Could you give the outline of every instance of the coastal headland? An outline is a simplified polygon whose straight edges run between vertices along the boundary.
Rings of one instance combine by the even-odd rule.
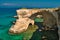
[[[9,30],[9,32],[14,34],[15,32],[16,34],[19,33],[23,32],[27,30],[29,25],[30,24],[34,25],[34,18],[38,15],[43,15],[44,20],[43,25],[46,26],[52,27],[53,25],[57,24],[57,27],[59,25],[58,20],[58,14],[59,8],[46,8],[48,9],[45,8],[41,9],[20,9],[16,10],[18,19],[16,21],[14,25],[13,24]],[[35,16],[32,16],[33,15]],[[59,27],[59,29],[60,29],[60,28]]]

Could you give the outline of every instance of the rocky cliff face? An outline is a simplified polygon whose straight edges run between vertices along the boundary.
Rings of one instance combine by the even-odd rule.
[[[17,10],[17,14],[18,18],[16,21],[15,25],[12,26],[9,30],[10,33],[20,33],[26,31],[30,23],[33,25],[34,25],[34,18],[38,15],[43,15],[44,20],[44,24],[43,22],[44,26],[48,26],[51,27],[56,24],[58,23],[58,15],[56,11],[54,10],[58,10],[58,8],[54,8],[52,9],[21,9]]]

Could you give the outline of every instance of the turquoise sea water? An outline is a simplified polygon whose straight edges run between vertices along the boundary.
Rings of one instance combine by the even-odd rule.
[[[0,8],[0,40],[22,40],[22,37],[24,36],[20,35],[10,35],[8,32],[9,28],[14,24],[12,22],[16,20],[16,18],[12,17],[16,15],[16,12],[17,8]]]

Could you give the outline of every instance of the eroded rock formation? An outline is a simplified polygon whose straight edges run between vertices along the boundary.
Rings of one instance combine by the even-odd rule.
[[[54,27],[52,26],[56,24],[57,24],[57,20],[58,16],[57,18],[58,14],[57,16],[55,10],[58,10],[58,8],[54,8],[52,9],[21,9],[17,10],[17,14],[18,18],[16,21],[15,25],[12,26],[9,30],[10,33],[19,33],[23,32],[27,30],[29,24],[32,23],[30,24],[34,25],[34,18],[38,15],[43,15],[44,20],[44,24],[43,22],[44,26]],[[55,13],[55,14],[54,15],[54,13]]]

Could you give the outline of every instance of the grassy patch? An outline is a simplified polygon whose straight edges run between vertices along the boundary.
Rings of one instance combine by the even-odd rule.
[[[24,34],[24,38],[22,39],[27,40],[28,40],[32,37],[33,33],[33,32],[37,31],[35,30],[39,28],[35,25],[31,26],[33,25],[30,25],[27,30],[27,31],[22,34]]]

